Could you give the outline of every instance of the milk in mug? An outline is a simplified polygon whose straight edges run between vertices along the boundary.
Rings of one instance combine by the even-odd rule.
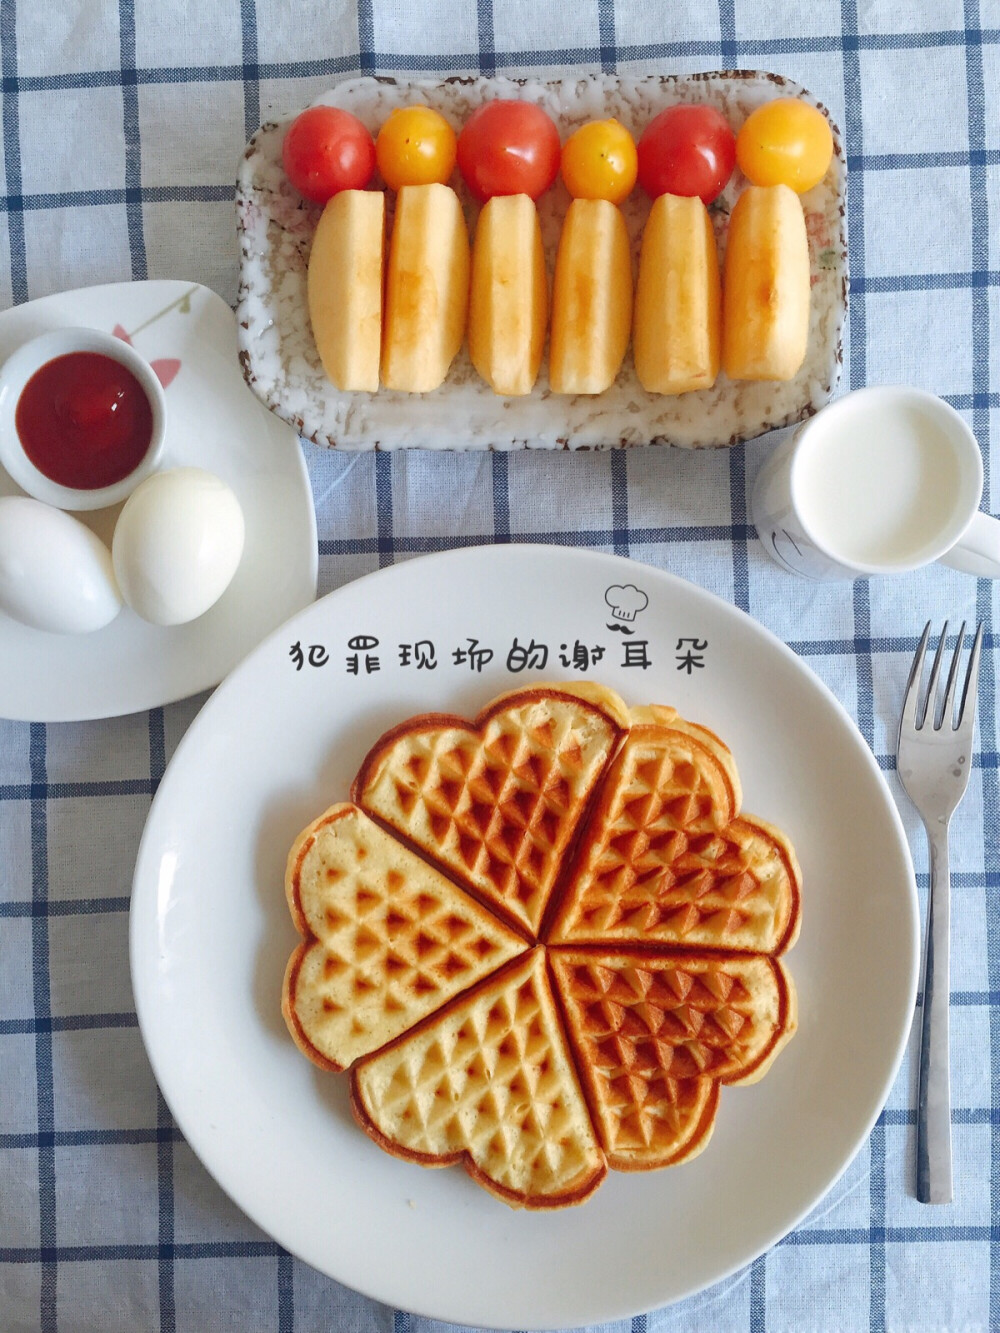
[[[867,574],[897,573],[938,560],[975,573],[1000,576],[1000,523],[977,512],[982,490],[982,461],[974,435],[958,413],[935,395],[907,388],[877,387],[848,394],[820,412],[772,455],[757,478],[752,503],[754,520],[766,551],[789,571],[815,579],[852,578]]]

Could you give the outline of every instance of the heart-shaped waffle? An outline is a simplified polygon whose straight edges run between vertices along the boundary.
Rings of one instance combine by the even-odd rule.
[[[536,933],[569,844],[594,788],[629,721],[622,702],[614,693],[587,685],[556,690],[539,687],[498,698],[470,724],[456,716],[429,715],[415,718],[388,733],[368,755],[352,789],[353,799],[528,932]]]
[[[798,866],[792,846],[779,830],[747,815],[737,817],[740,793],[730,755],[712,734],[684,723],[668,710],[642,709],[612,765],[586,825],[547,938],[550,943],[637,942],[778,954],[791,945],[798,927]]]
[[[289,855],[285,886],[292,916],[305,940],[288,960],[282,1008],[296,1042],[314,1061],[336,1071],[389,1041],[527,948],[523,941],[437,871],[382,830],[352,804],[334,806],[300,834]]]
[[[287,967],[283,1009],[294,1038],[324,1068],[351,1067],[352,1105],[359,1124],[387,1152],[427,1166],[463,1161],[473,1179],[515,1207],[552,1208],[581,1202],[597,1188],[607,1169],[640,1170],[685,1162],[703,1149],[712,1132],[722,1085],[759,1079],[796,1028],[795,988],[777,956],[793,943],[800,923],[799,870],[792,847],[781,831],[740,812],[741,788],[732,755],[718,737],[661,705],[629,710],[612,690],[584,682],[573,686],[539,686],[500,697],[470,724],[452,716],[424,715],[387,732],[365,759],[351,793],[358,806],[336,806],[303,832],[291,853],[286,886],[294,919],[306,938]]]
[[[352,1104],[359,1121],[385,1150],[425,1165],[443,1165],[463,1159],[472,1178],[509,1203],[558,1207],[580,1201],[598,1187],[607,1170],[565,1043],[546,971],[544,950],[539,949],[461,999],[417,1031],[356,1066],[352,1080]]]
[[[638,950],[616,954],[553,947],[551,954],[553,971],[577,1061],[609,1165],[620,1170],[649,1169],[688,1160],[704,1149],[711,1134],[719,1085],[759,1080],[795,1027],[795,996],[782,965],[771,958],[726,956],[681,952],[650,955]]]

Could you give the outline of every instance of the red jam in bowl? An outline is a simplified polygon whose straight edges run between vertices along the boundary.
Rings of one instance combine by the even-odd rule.
[[[152,407],[141,383],[128,368],[111,357],[95,352],[74,352],[56,357],[41,366],[24,386],[15,408],[15,426],[25,453],[36,468],[50,480],[62,486],[83,490],[95,490],[120,482],[139,465],[149,449],[153,431]]]

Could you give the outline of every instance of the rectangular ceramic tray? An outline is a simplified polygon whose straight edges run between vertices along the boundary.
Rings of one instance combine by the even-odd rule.
[[[545,361],[532,394],[512,400],[497,396],[477,375],[463,348],[440,389],[420,396],[382,389],[376,393],[339,393],[321,369],[309,324],[306,295],[307,263],[320,208],[303,200],[287,180],[281,167],[281,146],[289,120],[263,125],[250,141],[239,169],[236,202],[240,255],[240,281],[237,313],[241,364],[247,383],[263,402],[302,435],[318,443],[348,449],[412,447],[459,449],[612,447],[665,442],[688,448],[727,446],[806,418],[830,398],[839,374],[848,285],[845,212],[846,166],[839,133],[833,125],[834,157],[824,181],[803,196],[813,279],[808,353],[798,376],[786,383],[732,382],[721,373],[713,388],[677,396],[652,395],[640,388],[629,353],[614,385],[599,396],[552,394]],[[488,99],[513,97],[538,103],[552,115],[563,139],[586,120],[616,116],[637,138],[654,114],[677,102],[699,102],[718,106],[736,131],[751,111],[769,99],[792,95],[820,105],[803,87],[772,73],[730,71],[682,77],[589,76],[547,80],[453,78],[438,82],[387,78],[362,78],[339,84],[318,101],[351,110],[375,134],[393,108],[421,102],[440,110],[458,131],[471,112]],[[560,181],[538,201],[550,275],[569,197]],[[722,255],[731,206],[746,183],[738,169],[711,211]],[[649,201],[638,187],[623,206],[636,258]],[[478,210],[456,172],[455,183],[471,228]]]

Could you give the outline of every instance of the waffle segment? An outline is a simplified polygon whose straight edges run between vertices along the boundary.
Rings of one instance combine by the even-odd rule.
[[[293,954],[286,972],[282,1008],[291,1033],[305,1053],[324,1068],[341,1069],[400,1034],[525,949],[526,944],[447,879],[383,831],[352,804],[334,805],[299,836],[289,856],[285,887],[294,920],[306,940]]]
[[[575,691],[558,687],[536,687],[502,696],[471,724],[458,718],[429,715],[416,718],[384,736],[365,759],[352,791],[353,799],[532,934],[536,933],[574,831],[618,741],[627,711],[612,691]]]
[[[446,1012],[378,1054],[359,1062],[352,1073],[352,1106],[361,1126],[389,1153],[426,1165],[446,1165],[461,1159],[474,1180],[515,1207],[552,1208],[583,1202],[600,1183],[608,1169],[596,1138],[561,1029],[546,973],[544,949],[537,950],[452,1004]]]
[[[710,732],[654,716],[673,710],[635,710],[644,720],[632,728],[609,772],[586,829],[548,937],[550,944],[611,941],[730,949],[745,952],[777,953],[790,946],[797,931],[800,875],[792,846],[780,831],[750,816],[737,817],[739,789],[730,755]]]
[[[550,951],[554,979],[590,1108],[611,1167],[622,1170],[649,1169],[688,1160],[703,1150],[712,1132],[720,1083],[751,1083],[759,1079],[796,1027],[795,990],[780,963],[764,957],[745,958],[685,953],[646,954],[635,950],[610,953],[555,948]]]

